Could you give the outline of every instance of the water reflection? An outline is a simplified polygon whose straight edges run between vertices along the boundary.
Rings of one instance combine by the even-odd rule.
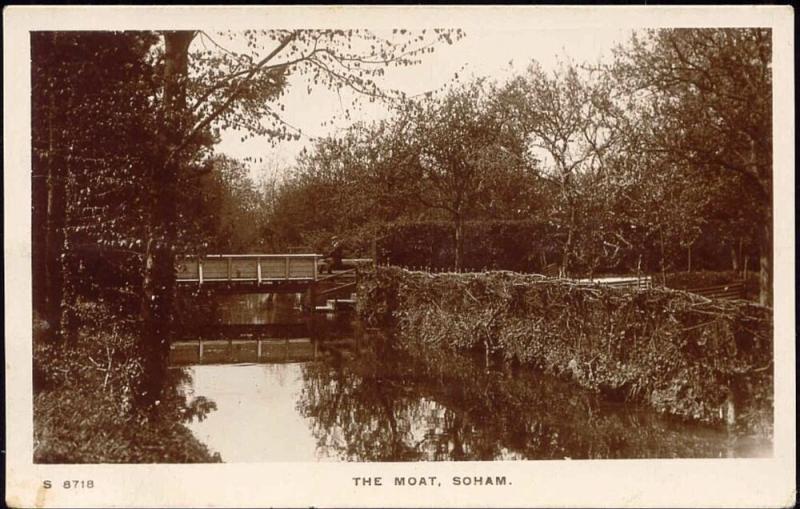
[[[489,460],[512,459],[722,457],[760,456],[770,453],[769,444],[730,436],[725,431],[671,421],[644,409],[606,402],[596,395],[577,389],[570,383],[524,369],[485,369],[482,363],[465,357],[427,352],[428,358],[420,360],[390,348],[384,340],[374,339],[373,348],[363,351],[359,359],[335,364],[307,364],[304,369],[305,387],[297,408],[309,419],[319,447],[329,455],[346,460],[378,461],[425,460]]]
[[[210,414],[201,422],[192,422],[189,426],[194,435],[212,450],[220,452],[223,460],[227,462],[296,461],[323,459],[317,458],[315,440],[308,430],[306,421],[295,409],[296,401],[302,389],[301,364],[250,364],[252,365],[196,366],[188,368],[194,382],[187,391],[190,396],[206,395],[216,403],[217,411]]]
[[[216,298],[218,305],[217,311],[219,322],[227,324],[297,324],[306,322],[307,315],[303,310],[302,294],[296,293],[272,293],[266,294],[231,295]]]
[[[612,403],[563,381],[526,369],[500,365],[487,369],[483,361],[434,351],[410,353],[393,348],[394,341],[383,333],[366,333],[351,325],[351,317],[315,315],[294,324],[302,329],[303,337],[277,338],[250,337],[221,342],[217,356],[205,353],[204,364],[185,368],[192,380],[184,389],[190,397],[206,397],[218,407],[203,420],[189,425],[196,436],[228,461],[393,461],[606,458],[739,457],[770,455],[770,443],[730,435],[722,430],[672,421],[641,408]],[[265,344],[272,342],[276,348],[305,348],[305,357],[265,355]],[[227,319],[248,320],[247,312],[230,309]],[[260,300],[249,309],[261,314],[267,306]],[[200,360],[175,359],[175,364],[198,364]],[[279,312],[268,319],[283,320]]]

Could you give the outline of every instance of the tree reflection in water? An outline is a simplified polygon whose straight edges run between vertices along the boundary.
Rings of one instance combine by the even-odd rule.
[[[326,362],[310,363],[303,368],[303,388],[297,406],[303,416],[312,419],[314,435],[320,449],[325,449],[328,455],[335,455],[348,460],[373,461],[418,460],[423,458],[413,435],[412,425],[416,420],[412,414],[420,412],[419,405],[409,391],[411,378],[396,370],[389,373],[387,364],[391,357],[384,357],[385,362],[378,362],[384,348],[369,348],[362,351],[354,358],[342,353],[333,352]]]
[[[644,409],[605,401],[598,395],[584,391],[567,382],[523,368],[506,365],[487,369],[484,364],[459,354],[437,351],[400,351],[392,347],[392,340],[378,335],[361,341],[362,347],[354,354],[332,352],[326,361],[306,364],[303,370],[303,390],[297,405],[298,411],[311,422],[312,431],[321,454],[346,460],[361,461],[487,460],[512,459],[721,457],[769,454],[769,445],[738,438],[722,430],[670,420]]]

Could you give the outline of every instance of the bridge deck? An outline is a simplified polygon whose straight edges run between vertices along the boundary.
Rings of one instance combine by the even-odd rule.
[[[273,363],[301,362],[314,361],[335,351],[339,352],[356,350],[361,346],[357,337],[349,337],[327,340],[321,340],[310,337],[294,337],[281,339],[242,339],[177,341],[170,344],[169,362],[170,366],[179,366],[203,364]]]
[[[230,282],[253,283],[288,281],[316,281],[318,274],[318,262],[322,255],[316,254],[247,254],[243,255],[229,254],[193,256],[183,256],[178,258],[176,279],[177,283],[198,283],[196,284]]]

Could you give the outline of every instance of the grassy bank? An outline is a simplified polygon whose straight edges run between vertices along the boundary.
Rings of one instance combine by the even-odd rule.
[[[71,343],[57,343],[48,338],[46,325],[36,319],[34,325],[34,409],[34,461],[41,463],[95,463],[210,462],[220,460],[195,438],[183,423],[190,419],[202,419],[213,407],[213,403],[200,399],[188,404],[178,387],[185,381],[183,372],[171,370],[165,383],[167,395],[154,412],[145,414],[134,407],[133,391],[142,372],[136,349],[136,338],[133,324],[111,314],[108,308],[96,303],[83,303],[78,308],[79,328]]]
[[[771,310],[747,302],[711,301],[680,291],[657,289],[635,292],[596,286],[578,286],[568,282],[505,272],[474,274],[430,274],[391,268],[380,268],[362,276],[359,286],[359,314],[368,324],[394,324],[399,340],[410,345],[417,343],[453,351],[481,351],[522,365],[573,378],[581,386],[630,401],[643,402],[660,411],[698,421],[713,423],[732,419],[741,431],[769,436],[772,431],[772,331]]]

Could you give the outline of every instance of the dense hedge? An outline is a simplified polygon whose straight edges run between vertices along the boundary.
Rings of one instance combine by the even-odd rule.
[[[359,284],[359,314],[369,324],[394,324],[401,342],[419,342],[449,350],[479,350],[553,373],[571,375],[582,386],[634,401],[644,401],[660,411],[708,422],[722,421],[731,401],[735,404],[737,424],[750,431],[771,435],[772,417],[772,333],[771,310],[747,302],[713,301],[684,292],[664,289],[630,292],[623,290],[505,272],[473,274],[433,274],[382,267],[363,275]]]
[[[540,272],[548,263],[559,263],[561,259],[561,234],[550,224],[528,221],[477,221],[464,223],[464,266],[479,269],[502,269],[523,272]],[[448,268],[453,266],[455,247],[453,223],[444,221],[428,221],[409,223],[390,223],[382,225],[375,233],[378,262],[410,267]]]
[[[488,221],[467,221],[464,226],[464,266],[473,269],[512,270],[518,272],[542,272],[545,264],[561,264],[566,235],[565,231],[550,223],[530,220],[492,220]],[[347,251],[360,256],[372,256],[374,239],[378,262],[386,264],[407,267],[449,268],[453,266],[455,246],[453,223],[446,221],[389,222],[378,226],[372,225],[341,238]],[[661,246],[652,238],[636,243],[636,235],[631,235],[631,245],[621,244],[619,253],[601,261],[599,266],[590,268],[573,255],[569,272],[574,274],[629,273],[639,270],[650,273],[661,272]],[[719,240],[718,235],[699,239],[693,247],[692,267],[696,270],[728,270],[731,266],[730,246]],[[664,249],[664,263],[668,271],[687,269],[687,253],[685,248],[669,242]],[[745,249],[742,254],[750,256],[751,263],[755,263],[757,254],[751,249]]]

